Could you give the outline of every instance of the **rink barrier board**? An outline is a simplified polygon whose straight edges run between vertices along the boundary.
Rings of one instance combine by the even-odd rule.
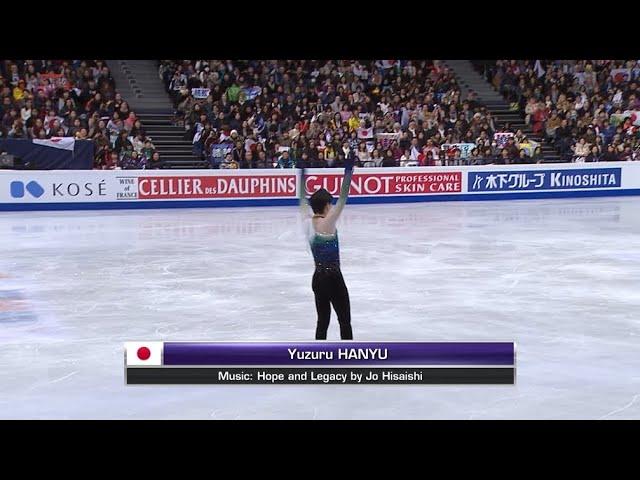
[[[245,207],[270,206],[298,206],[297,199],[275,199],[253,200],[208,200],[164,201],[98,202],[21,204],[0,204],[0,211],[62,211],[85,210],[152,209],[205,208]],[[625,196],[640,196],[640,189],[630,189],[628,190],[539,192],[503,194],[472,194],[388,197],[359,197],[349,199],[348,204],[376,204],[399,203],[440,202],[463,201],[496,201],[515,200],[565,198],[612,197]]]
[[[290,169],[266,170],[176,170],[55,171],[0,171],[0,211],[57,210],[82,210],[289,206],[298,204],[296,192],[299,187],[295,172]],[[356,204],[542,199],[640,195],[640,164],[635,162],[609,162],[586,164],[508,165],[441,167],[377,168],[358,168],[355,172],[349,204]],[[323,185],[336,195],[340,185],[341,169],[308,169],[307,193]],[[248,193],[230,194],[232,184],[237,190],[244,188]],[[581,184],[566,184],[564,180]],[[585,184],[587,176],[591,184]]]

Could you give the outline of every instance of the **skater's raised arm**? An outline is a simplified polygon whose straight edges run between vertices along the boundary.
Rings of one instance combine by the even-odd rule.
[[[306,198],[306,181],[305,168],[303,167],[298,169],[298,183],[299,189],[298,194],[300,210],[300,214],[304,217],[310,216],[308,200]]]
[[[336,204],[329,212],[326,219],[331,222],[333,226],[339,217],[343,209],[346,204],[349,193],[355,160],[355,155],[352,150],[345,161],[345,169],[339,198]]]

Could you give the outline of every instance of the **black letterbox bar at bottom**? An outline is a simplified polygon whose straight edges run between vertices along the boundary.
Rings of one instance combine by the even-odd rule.
[[[264,368],[220,367],[142,368],[128,367],[127,372],[127,385],[154,384],[225,384],[229,385],[256,384],[380,384],[515,384],[515,368],[509,367],[470,367],[384,368],[332,368],[328,367],[318,368],[290,368],[282,367]],[[290,379],[288,374],[304,375],[302,379],[298,377]]]

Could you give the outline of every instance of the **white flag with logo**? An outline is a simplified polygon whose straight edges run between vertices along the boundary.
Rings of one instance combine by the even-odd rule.
[[[201,99],[206,98],[208,97],[210,93],[210,89],[206,88],[192,88],[191,91],[193,97],[197,99]]]
[[[616,84],[617,83],[626,82],[630,80],[631,70],[626,68],[615,68],[611,70],[610,75]]]
[[[34,144],[72,151],[74,150],[75,142],[75,137],[53,137],[49,139],[34,139],[32,140]]]
[[[163,342],[125,342],[126,365],[129,366],[149,365],[156,366],[162,365]]]
[[[374,135],[373,131],[374,133],[373,127],[369,127],[371,128],[358,128],[357,130],[357,134],[359,139],[366,139],[373,138]]]

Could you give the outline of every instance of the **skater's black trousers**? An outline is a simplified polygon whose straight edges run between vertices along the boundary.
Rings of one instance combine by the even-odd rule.
[[[349,294],[341,272],[339,268],[322,268],[316,267],[313,277],[312,286],[315,296],[317,316],[316,340],[326,340],[328,327],[330,322],[331,306],[333,306],[339,322],[341,339],[345,340],[349,340],[353,339],[351,324]]]

